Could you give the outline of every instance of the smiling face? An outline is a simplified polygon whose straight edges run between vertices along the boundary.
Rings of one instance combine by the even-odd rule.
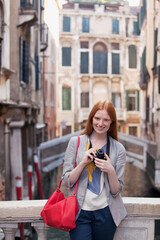
[[[108,114],[105,109],[101,109],[103,110],[98,110],[95,114],[93,118],[93,123],[92,121],[94,131],[99,134],[106,134],[109,129],[112,122],[109,115]]]

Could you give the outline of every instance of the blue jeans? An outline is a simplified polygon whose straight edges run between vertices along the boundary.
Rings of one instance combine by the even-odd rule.
[[[76,222],[76,228],[71,231],[70,232],[70,239],[73,240],[113,240],[114,235],[116,230],[116,226],[114,222],[108,206],[100,210],[92,211],[81,210],[80,214]]]

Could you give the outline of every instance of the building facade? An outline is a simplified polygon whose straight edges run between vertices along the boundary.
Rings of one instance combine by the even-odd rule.
[[[12,1],[4,0],[0,0],[0,32],[1,36],[0,53],[0,133],[1,137],[0,143],[0,188],[3,187],[3,197],[7,200],[13,200],[17,199],[16,192],[16,177],[20,178],[22,182],[22,196],[26,197],[28,193],[27,174],[28,165],[33,165],[33,154],[36,149],[37,144],[36,135],[36,126],[43,123],[43,99],[43,73],[40,72],[40,66],[42,61],[41,54],[43,47],[42,39],[43,31],[41,27],[43,22],[43,9],[44,11],[43,1],[19,0]]]
[[[139,15],[140,15],[139,19],[139,27],[141,43],[140,57],[141,59],[141,67],[140,71],[141,71],[140,83],[142,104],[141,109],[141,132],[143,137],[156,142],[158,147],[158,154],[156,157],[160,158],[160,153],[159,149],[160,143],[160,12],[159,14],[160,6],[160,1],[156,0],[150,1],[144,0],[140,2]]]
[[[44,101],[45,121],[47,129],[47,140],[50,140],[56,137],[56,100],[57,68],[57,61],[59,42],[59,17],[60,1],[56,0],[48,0],[44,2],[45,4],[44,18],[45,26],[47,29],[47,38],[48,45],[47,50],[43,52],[44,66],[44,95],[45,103]]]
[[[57,135],[63,135],[84,128],[89,112],[93,105],[99,100],[108,100],[113,102],[116,109],[119,125],[119,131],[133,135],[140,136],[140,93],[139,82],[140,66],[139,51],[140,39],[138,34],[137,9],[130,7],[122,1],[118,4],[98,4],[91,2],[68,1],[62,8],[60,12],[59,62],[58,69],[57,110]]]

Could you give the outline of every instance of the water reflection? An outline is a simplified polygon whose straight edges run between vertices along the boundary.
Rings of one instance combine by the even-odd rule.
[[[127,197],[160,197],[160,193],[154,190],[150,181],[146,173],[138,168],[134,166],[131,164],[127,163],[126,166],[124,177],[124,188],[122,194],[122,196]]]

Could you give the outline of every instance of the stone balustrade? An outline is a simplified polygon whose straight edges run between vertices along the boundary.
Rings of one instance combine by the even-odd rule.
[[[135,240],[139,239],[144,240],[154,240],[155,230],[155,220],[160,219],[160,198],[140,198],[124,197],[123,200],[125,204],[128,214],[127,216],[118,227],[114,240]],[[45,240],[47,237],[48,226],[45,225],[41,217],[40,218],[40,213],[43,207],[47,200],[24,200],[22,201],[4,201],[0,202],[0,227],[3,231],[5,235],[5,240],[11,240],[15,239],[15,233],[18,227],[18,223],[23,222],[30,222],[37,232],[38,236],[38,240]]]

